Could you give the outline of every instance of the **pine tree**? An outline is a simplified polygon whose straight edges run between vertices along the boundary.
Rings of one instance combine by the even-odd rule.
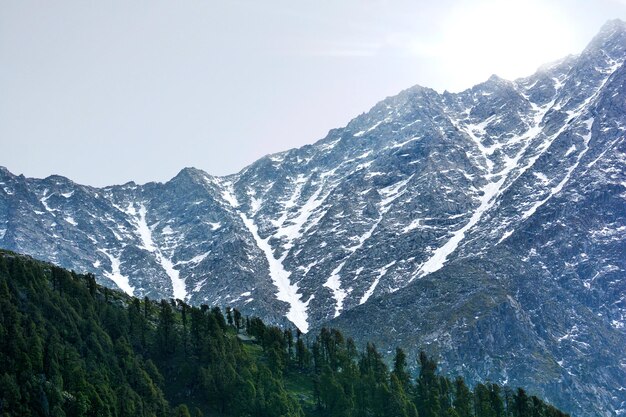
[[[417,380],[416,389],[416,405],[419,415],[423,417],[439,417],[441,413],[441,406],[438,379],[436,373],[437,366],[436,361],[429,359],[423,350],[419,355],[420,372]]]
[[[157,330],[157,350],[162,354],[172,354],[175,350],[176,343],[174,323],[174,314],[170,304],[165,300],[161,300],[159,318]]]
[[[410,375],[407,369],[406,355],[402,349],[398,347],[396,350],[394,360],[394,367],[392,373],[397,379],[405,391],[409,391],[410,381]]]
[[[241,330],[242,326],[242,316],[239,310],[235,308],[234,310],[233,308],[234,321],[237,331]]]
[[[459,417],[473,417],[473,394],[467,386],[464,381],[462,377],[456,377],[454,384],[454,398],[453,405],[455,410]]]

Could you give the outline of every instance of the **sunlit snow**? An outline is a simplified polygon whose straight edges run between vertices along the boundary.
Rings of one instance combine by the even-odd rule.
[[[134,291],[134,287],[129,284],[129,278],[121,273],[120,269],[121,263],[119,257],[114,256],[105,249],[97,249],[110,259],[111,266],[111,272],[103,272],[104,276],[112,280],[118,287],[132,297]]]

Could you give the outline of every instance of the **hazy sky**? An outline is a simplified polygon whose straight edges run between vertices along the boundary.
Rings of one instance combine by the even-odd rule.
[[[341,126],[382,99],[416,84],[441,90],[460,91],[495,74],[510,79],[531,74],[540,64],[580,51],[608,18],[626,19],[626,0],[480,0],[476,1],[306,0],[86,1],[0,0],[0,165],[27,176],[44,177],[54,173],[64,175],[80,183],[101,186],[131,181],[166,181],[186,166],[194,166],[219,175],[234,173],[264,155],[313,142],[324,137],[329,129]]]

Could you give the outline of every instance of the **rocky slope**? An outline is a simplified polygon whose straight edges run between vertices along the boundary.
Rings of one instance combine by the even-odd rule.
[[[235,175],[217,178],[197,169],[185,169],[168,183],[130,184],[96,189],[56,176],[36,180],[0,171],[0,246],[49,260],[77,270],[97,272],[100,282],[139,296],[182,298],[192,303],[229,304],[278,322],[289,320],[304,331],[330,321],[358,338],[375,339],[385,349],[400,344],[412,351],[423,345],[440,355],[446,367],[476,380],[488,378],[528,386],[561,407],[585,415],[626,414],[626,298],[626,145],[624,140],[626,125],[626,23],[609,21],[582,53],[546,66],[533,75],[513,82],[494,77],[462,93],[443,93],[417,86],[386,99],[313,145],[265,157]]]

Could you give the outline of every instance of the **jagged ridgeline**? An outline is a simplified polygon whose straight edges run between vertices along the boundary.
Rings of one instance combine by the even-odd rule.
[[[97,285],[93,274],[82,275],[11,252],[0,251],[0,416],[301,416],[371,416],[408,417],[469,416],[484,417],[566,416],[562,412],[520,389],[514,390],[494,384],[478,384],[472,391],[460,377],[453,381],[436,374],[436,362],[422,353],[419,358],[419,374],[415,379],[409,374],[406,354],[398,348],[391,371],[371,343],[360,353],[352,339],[345,340],[340,331],[323,329],[317,337],[304,338],[300,333],[265,325],[261,319],[244,317],[237,310],[190,306],[179,300],[143,300]]]

